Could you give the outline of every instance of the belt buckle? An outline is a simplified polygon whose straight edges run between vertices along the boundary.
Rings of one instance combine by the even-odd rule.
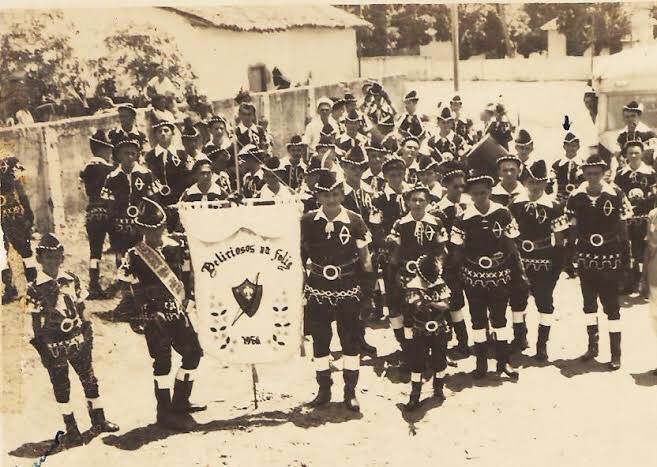
[[[567,184],[565,188],[566,192],[570,194],[575,188],[576,188],[574,184]]]
[[[162,196],[168,196],[170,193],[171,195],[171,189],[168,184],[163,184],[160,189],[159,191]]]
[[[523,240],[521,244],[521,246],[522,250],[528,253],[533,252],[535,249],[535,243],[529,240]]]
[[[425,330],[429,332],[435,332],[439,327],[439,323],[436,321],[432,321],[427,321],[425,324]]]
[[[483,256],[478,259],[478,265],[483,269],[490,269],[493,265],[493,259],[487,256]]]
[[[341,268],[337,267],[333,265],[325,265],[322,270],[322,274],[324,278],[330,281],[336,280],[339,277]]]
[[[138,216],[139,212],[139,211],[138,207],[134,205],[131,205],[127,207],[126,212],[127,216],[134,219],[135,218]]]
[[[416,274],[418,269],[417,268],[417,261],[408,261],[406,264],[406,271],[411,274]]]
[[[596,247],[603,245],[604,241],[604,237],[600,234],[594,234],[590,235],[589,240],[590,244]]]
[[[75,319],[68,318],[64,318],[61,323],[60,326],[60,330],[63,332],[67,333],[71,331],[76,325],[78,322],[79,318],[73,318]]]

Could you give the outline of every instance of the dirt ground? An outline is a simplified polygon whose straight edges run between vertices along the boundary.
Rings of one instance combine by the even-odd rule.
[[[474,367],[474,358],[458,362],[457,368],[449,368],[445,402],[439,405],[431,401],[431,383],[425,383],[422,408],[410,416],[401,410],[409,389],[408,376],[392,367],[384,373],[386,356],[397,348],[390,328],[368,329],[367,337],[383,357],[372,360],[364,359],[358,391],[363,414],[352,415],[341,405],[342,381],[340,372],[334,372],[333,403],[327,409],[311,410],[302,405],[315,395],[314,373],[309,359],[299,358],[281,365],[258,366],[258,409],[254,408],[250,367],[226,368],[208,356],[202,361],[192,399],[208,403],[208,410],[195,418],[199,424],[191,434],[175,434],[155,427],[151,364],[143,337],[132,333],[126,324],[107,322],[107,310],[113,309],[114,301],[89,302],[95,335],[94,362],[108,418],[122,426],[120,432],[87,439],[87,445],[51,455],[42,464],[53,467],[81,465],[242,466],[262,465],[281,466],[389,466],[442,464],[448,466],[657,466],[657,377],[650,374],[657,365],[657,339],[650,325],[647,304],[638,298],[623,302],[623,367],[613,374],[605,370],[609,357],[606,320],[601,316],[601,353],[596,363],[582,364],[576,360],[587,344],[578,281],[562,277],[556,291],[556,320],[549,345],[550,363],[538,366],[526,355],[513,362],[521,369],[518,383],[491,374],[482,382],[474,382],[468,374]],[[29,343],[30,319],[16,303],[2,309],[2,465],[13,466],[31,465],[49,448],[56,431],[63,428],[48,379]],[[462,94],[466,102],[485,104],[497,90],[535,96],[538,107],[521,119],[535,123],[537,145],[549,152],[563,132],[558,110],[547,104],[581,98],[582,83],[467,83]],[[78,221],[60,236],[68,248],[67,265],[86,279],[87,248]],[[72,373],[72,400],[79,425],[85,430],[90,426],[83,394],[77,378]],[[425,112],[430,113],[439,97],[445,96],[450,83],[424,83],[416,85],[424,96],[434,95]],[[527,314],[532,345],[536,338],[537,316],[532,304]],[[106,258],[103,265],[107,281],[113,270],[111,258]],[[507,96],[510,108],[516,104]],[[576,122],[582,115],[570,116]]]

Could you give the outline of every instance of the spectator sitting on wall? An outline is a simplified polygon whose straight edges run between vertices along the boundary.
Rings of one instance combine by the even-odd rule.
[[[28,107],[28,103],[27,99],[21,97],[17,99],[16,103],[17,105],[17,110],[14,118],[9,118],[7,122],[7,126],[20,125],[25,125],[34,123],[34,118],[31,113]]]
[[[291,81],[285,77],[278,67],[274,67],[272,71],[272,79],[273,83],[277,90],[288,89],[291,85]]]
[[[173,98],[177,95],[178,91],[173,83],[166,75],[166,71],[163,66],[159,66],[155,75],[147,84],[145,91],[146,96],[152,100],[156,94],[170,98]]]

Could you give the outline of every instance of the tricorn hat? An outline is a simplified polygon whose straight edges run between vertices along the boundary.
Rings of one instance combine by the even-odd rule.
[[[89,137],[90,147],[92,153],[100,147],[106,147],[113,148],[113,145],[108,141],[106,133],[102,129],[98,129]]]
[[[416,103],[419,99],[417,92],[418,91],[412,90],[411,89],[404,97],[404,101],[416,101]]]
[[[543,159],[538,159],[530,166],[526,167],[527,172],[532,179],[539,181],[548,181],[548,176],[547,165]]]
[[[307,147],[307,144],[303,142],[303,140],[301,136],[297,135],[293,135],[290,140],[286,145],[286,147],[288,150],[292,147]]]
[[[405,188],[403,193],[405,197],[409,197],[412,194],[417,192],[421,192],[425,193],[429,198],[430,194],[430,189],[425,185],[420,182],[418,182]]]
[[[182,135],[182,139],[192,139],[200,137],[200,133],[196,127],[194,127],[191,120],[188,116],[184,121]]]
[[[357,102],[357,100],[353,94],[349,92],[346,92],[344,96],[344,100],[346,103],[353,102]]]
[[[161,119],[152,125],[152,129],[156,129],[162,127],[167,127],[167,126],[173,131],[175,131],[175,125],[174,123],[164,119]]]
[[[454,116],[453,113],[449,107],[443,107],[439,114],[437,118],[442,121],[447,121],[454,120]]]
[[[641,114],[642,114],[644,109],[644,108],[643,104],[639,103],[636,101],[632,101],[623,107],[624,112],[625,111],[635,112]]]
[[[440,165],[440,169],[443,174],[443,182],[446,182],[455,177],[459,176],[466,177],[465,169],[462,163],[458,161],[454,160],[448,160]]]
[[[125,111],[129,112],[133,114],[133,116],[136,116],[136,110],[133,104],[129,102],[125,103],[122,103],[117,106],[117,111]]]
[[[516,145],[521,146],[526,146],[533,143],[533,141],[531,135],[524,129],[520,129],[517,136],[514,141]]]
[[[354,110],[350,110],[345,117],[345,121],[347,122],[356,123],[360,123],[360,118],[359,113]]]
[[[385,173],[390,170],[405,170],[406,166],[404,159],[394,154],[387,157],[382,164],[382,172]]]
[[[582,169],[589,167],[602,167],[603,171],[607,169],[608,165],[599,155],[595,154],[588,157],[581,165]]]
[[[377,123],[378,126],[388,127],[392,127],[395,125],[394,116],[388,113],[384,113],[378,118]]]
[[[318,181],[314,188],[318,192],[330,192],[336,188],[342,187],[342,181],[338,180],[335,173],[331,171],[327,170],[321,170]]]
[[[342,164],[343,163],[349,164],[361,167],[368,165],[368,159],[362,146],[356,145],[350,149],[347,153],[341,160]]]
[[[572,132],[568,132],[564,137],[563,143],[571,143],[577,141],[579,142],[579,138]]]
[[[207,157],[202,156],[195,160],[194,165],[193,163],[192,171],[195,172],[203,166],[206,165],[212,166],[212,160]]]
[[[41,239],[36,249],[37,252],[42,251],[63,251],[64,249],[63,245],[60,241],[55,235],[51,233],[46,233]]]
[[[477,184],[482,183],[486,184],[491,188],[495,182],[492,176],[488,175],[486,172],[477,170],[475,169],[471,169],[466,179],[466,184],[468,189]]]
[[[519,168],[522,164],[522,162],[518,156],[513,154],[506,154],[499,156],[496,161],[498,167],[504,162],[512,162],[516,163]]]
[[[425,172],[431,170],[437,170],[438,165],[435,159],[428,155],[421,155],[418,160],[418,172]]]
[[[280,175],[286,172],[286,168],[285,166],[278,157],[273,156],[266,159],[262,167],[264,171],[276,174],[276,175]]]
[[[154,229],[163,226],[166,222],[167,217],[165,211],[158,203],[148,198],[143,198],[138,208],[138,213],[134,223],[141,227]]]

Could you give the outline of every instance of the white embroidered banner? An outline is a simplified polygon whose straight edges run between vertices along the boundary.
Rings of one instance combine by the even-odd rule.
[[[195,282],[198,333],[205,352],[224,362],[246,364],[282,361],[299,354],[302,335],[302,271],[300,253],[300,239],[299,206],[293,202],[262,206],[243,206],[220,209],[206,203],[188,203],[180,207],[180,217],[187,233]]]

